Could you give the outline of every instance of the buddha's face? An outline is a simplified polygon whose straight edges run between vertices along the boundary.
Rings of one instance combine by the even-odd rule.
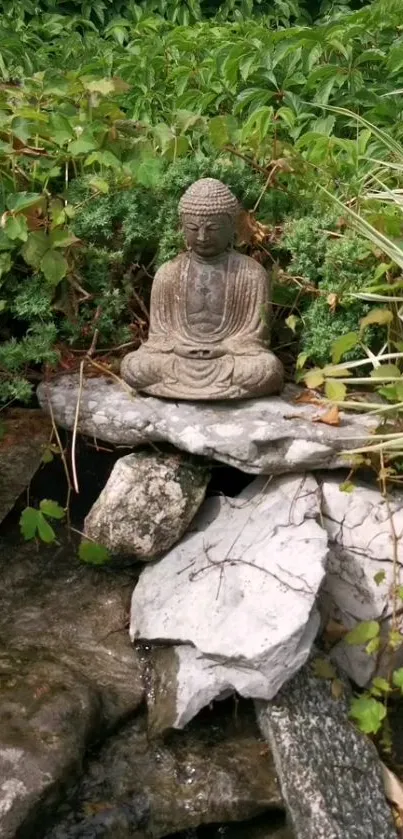
[[[208,216],[204,216],[190,215],[186,214],[182,218],[184,232],[187,245],[194,252],[201,257],[213,257],[218,255],[225,251],[233,240],[234,234],[234,223],[230,216],[225,214],[220,214]]]

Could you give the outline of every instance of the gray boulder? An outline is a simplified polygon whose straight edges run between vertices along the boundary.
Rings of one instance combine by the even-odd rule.
[[[115,444],[134,447],[151,442],[168,442],[182,450],[226,463],[248,473],[281,474],[323,468],[336,468],[350,464],[344,452],[365,441],[369,433],[376,428],[376,420],[368,416],[351,416],[342,413],[339,427],[316,421],[327,412],[316,405],[295,403],[295,398],[301,391],[294,387],[287,387],[282,395],[252,400],[211,403],[175,402],[133,394],[110,379],[103,377],[86,379],[81,395],[78,428],[82,434]],[[49,410],[50,401],[57,424],[69,429],[73,429],[79,388],[77,376],[64,376],[38,387],[38,398],[44,410]]]
[[[381,621],[381,636],[387,635],[390,625],[395,587],[403,584],[401,552],[398,547],[395,555],[393,528],[398,539],[403,531],[403,495],[395,491],[387,501],[376,488],[359,484],[350,494],[340,490],[340,481],[335,478],[326,476],[321,486],[323,525],[328,532],[330,553],[327,573],[320,597],[320,607],[324,624],[330,619],[336,620],[349,629],[364,621]],[[364,647],[347,644],[343,639],[333,647],[331,657],[358,685],[365,686],[375,674],[385,675],[390,667],[390,655],[382,643],[380,652],[369,656]],[[403,666],[403,652],[398,649],[394,655],[394,667]],[[403,629],[402,614],[397,614],[397,626]]]
[[[85,520],[84,532],[87,537],[106,547],[113,553],[145,560],[153,559],[170,549],[184,534],[203,501],[210,475],[209,470],[193,464],[182,455],[167,455],[152,453],[136,453],[120,458],[116,463],[106,485]]]
[[[0,430],[0,521],[2,521],[14,505],[20,494],[25,490],[41,463],[45,446],[49,440],[52,426],[49,417],[40,410],[13,409],[3,414]]]
[[[316,596],[324,578],[327,553],[327,534],[314,519],[319,516],[318,485],[312,476],[288,476],[271,480],[258,478],[235,499],[214,498],[205,503],[192,528],[193,532],[156,564],[145,567],[133,595],[131,613],[131,637],[180,645],[176,650],[175,677],[172,681],[173,694],[161,698],[170,710],[170,726],[183,727],[206,703],[235,689],[244,697],[271,698],[279,689],[306,661],[319,626],[319,615],[315,606]]]
[[[349,700],[348,687],[344,682],[345,695],[333,699],[331,682],[314,676],[310,665],[306,665],[270,703],[257,703],[257,715],[260,728],[272,750],[289,817],[296,839],[388,839],[397,839],[397,832],[384,793],[380,761],[375,747],[367,737],[358,732],[348,719]]]

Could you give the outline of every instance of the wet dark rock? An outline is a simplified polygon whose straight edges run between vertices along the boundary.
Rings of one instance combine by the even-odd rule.
[[[234,821],[251,818],[267,810],[282,808],[282,801],[270,752],[260,738],[252,716],[241,708],[236,718],[231,714],[218,724],[196,721],[186,731],[172,733],[167,740],[149,740],[146,720],[143,716],[128,725],[112,738],[89,764],[76,801],[72,802],[72,810],[46,835],[46,839],[142,839],[150,837],[155,839],[205,824]]]
[[[41,410],[13,409],[3,415],[0,430],[0,521],[2,521],[12,508],[17,499],[27,486],[40,465],[45,445],[49,439],[51,428],[51,421]]]
[[[258,723],[272,750],[291,824],[297,839],[389,839],[396,839],[397,835],[390,808],[385,798],[379,758],[373,743],[356,729],[348,719],[349,698],[347,682],[344,682],[345,695],[337,699],[333,698],[331,682],[314,676],[311,665],[307,665],[268,703],[257,703]]]
[[[18,548],[4,540],[0,544],[0,572],[2,580],[2,606],[0,621],[0,834],[5,839],[40,837],[36,827],[55,804],[64,788],[72,782],[79,772],[86,748],[136,711],[143,698],[140,662],[128,639],[126,625],[128,601],[135,578],[133,573],[115,574],[85,566],[74,558],[75,546],[37,548],[31,543]]]

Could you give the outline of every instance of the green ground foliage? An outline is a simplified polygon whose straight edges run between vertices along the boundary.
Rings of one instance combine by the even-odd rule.
[[[298,351],[309,365],[322,365],[328,360],[334,340],[347,331],[356,331],[369,306],[349,295],[370,285],[383,258],[381,251],[347,228],[342,212],[336,211],[321,187],[357,208],[377,174],[383,150],[378,132],[344,109],[354,110],[379,129],[387,128],[398,142],[402,137],[403,31],[400,0],[377,0],[371,3],[225,0],[224,4],[154,0],[142,3],[96,2],[4,2],[0,28],[0,403],[28,399],[45,368],[74,368],[97,332],[97,347],[118,356],[122,343],[134,345],[146,335],[149,292],[155,268],[182,247],[176,208],[181,193],[195,178],[208,175],[225,179],[251,213],[248,236],[242,231],[239,245],[265,263],[274,279],[274,345],[283,355],[291,375]],[[400,237],[400,222],[395,212],[367,205],[374,221],[389,235]],[[371,339],[377,345],[376,329]]]

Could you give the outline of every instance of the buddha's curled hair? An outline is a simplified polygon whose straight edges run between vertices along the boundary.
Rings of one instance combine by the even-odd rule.
[[[196,181],[188,188],[182,197],[179,204],[179,211],[181,216],[186,215],[207,216],[222,214],[229,215],[234,221],[238,215],[240,210],[240,206],[236,197],[226,185],[219,180],[212,178],[204,178]]]

